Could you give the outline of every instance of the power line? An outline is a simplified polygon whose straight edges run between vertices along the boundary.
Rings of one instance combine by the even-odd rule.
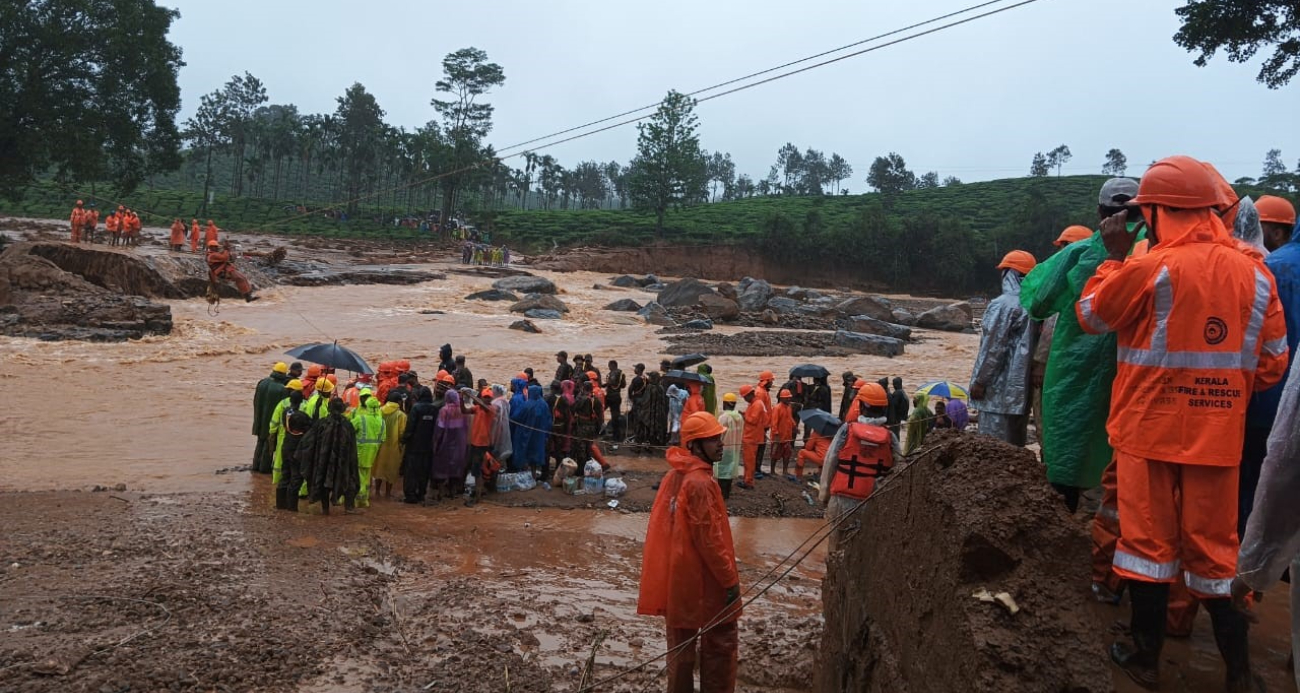
[[[685,94],[692,97],[783,69],[904,32],[1000,3],[1007,0],[991,0],[920,22],[812,55],[696,90]],[[547,135],[504,147],[500,151],[505,152],[544,140],[563,135],[658,107],[661,102],[657,102]]]

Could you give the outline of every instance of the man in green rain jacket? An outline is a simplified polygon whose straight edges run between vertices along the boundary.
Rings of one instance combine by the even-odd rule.
[[[353,415],[352,424],[356,432],[357,450],[360,484],[356,500],[357,507],[368,507],[371,483],[371,472],[380,447],[385,438],[385,422],[381,410],[381,404],[367,389],[360,394],[361,405]]]
[[[1112,384],[1116,371],[1116,339],[1114,334],[1090,335],[1081,330],[1074,308],[1087,281],[1108,255],[1098,233],[1088,238],[1070,244],[1034,268],[1021,284],[1021,304],[1034,320],[1057,318],[1042,387],[1042,420],[1039,434],[1049,481],[1063,495],[1071,512],[1077,509],[1080,491],[1097,487],[1113,453],[1106,429]],[[1112,178],[1102,186],[1098,210],[1102,219],[1120,212],[1137,193],[1139,182],[1125,178]],[[1145,252],[1145,229],[1139,236],[1134,252]]]

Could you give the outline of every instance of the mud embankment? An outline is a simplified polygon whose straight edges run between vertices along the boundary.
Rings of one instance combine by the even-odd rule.
[[[869,272],[832,269],[820,264],[810,266],[797,263],[771,262],[748,248],[732,245],[708,246],[673,246],[663,245],[632,248],[580,247],[528,258],[525,262],[533,268],[556,271],[587,271],[603,273],[640,275],[653,274],[714,280],[735,281],[742,277],[761,277],[774,284],[822,288],[849,288],[870,291],[885,290],[886,283],[871,276]]]
[[[1096,616],[1087,596],[1089,539],[1068,516],[1032,453],[982,436],[946,433],[926,442],[930,452],[902,471],[851,522],[838,551],[829,557],[823,592],[825,625],[815,690],[825,693],[844,691],[911,693],[928,691],[1100,693],[1113,690],[1112,675],[1102,645],[1109,641],[1104,620]],[[985,590],[992,597],[1006,592],[1019,611],[972,596]]]

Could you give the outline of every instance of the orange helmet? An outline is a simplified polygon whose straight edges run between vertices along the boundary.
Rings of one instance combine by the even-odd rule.
[[[1066,228],[1053,243],[1058,247],[1063,247],[1069,244],[1087,239],[1092,236],[1093,230],[1085,226],[1079,225],[1073,225]]]
[[[1167,158],[1153,164],[1142,177],[1138,195],[1132,202],[1138,205],[1159,205],[1182,209],[1225,208],[1235,202],[1235,192],[1232,202],[1228,201],[1226,192],[1215,179],[1219,178],[1208,165],[1190,157],[1181,155]]]
[[[883,387],[878,383],[868,383],[862,388],[858,392],[857,398],[870,406],[888,406],[888,396]]]
[[[479,394],[481,398],[491,400],[493,396],[491,388],[484,388]]]
[[[692,442],[696,440],[712,438],[723,435],[727,430],[714,416],[705,411],[698,411],[690,415],[682,422],[680,432],[680,443],[682,447],[686,447]]]
[[[864,379],[858,378],[854,383],[852,389],[859,390],[867,385],[867,383]]]
[[[1292,203],[1283,198],[1269,195],[1264,195],[1254,202],[1261,222],[1295,225],[1297,220],[1296,210]]]
[[[747,397],[754,393],[754,387],[750,385],[742,385],[739,389],[739,393],[742,398]]]
[[[585,374],[588,379],[592,381],[598,380],[597,375],[595,371],[586,371]]]
[[[442,370],[437,376],[436,380],[441,383],[455,385],[455,378],[446,372]]]
[[[787,389],[783,389],[779,392],[778,399],[791,399],[792,397],[791,391]]]
[[[325,379],[331,383],[337,385],[337,375],[333,373],[325,375]]]
[[[764,371],[759,374],[758,379],[761,382],[769,381],[770,380],[774,380],[775,376],[771,371]]]
[[[220,246],[218,241],[214,239],[215,240],[209,240],[207,243],[207,247],[211,248],[215,248]]]
[[[319,377],[322,372],[322,366],[314,364],[308,367],[307,374],[308,377]]]
[[[997,266],[997,270],[1010,269],[1026,275],[1037,265],[1036,260],[1033,255],[1025,251],[1019,250],[1013,250],[1005,255],[1001,262]]]
[[[77,205],[75,206],[81,206],[84,204],[83,201],[84,200],[78,199],[75,204]]]

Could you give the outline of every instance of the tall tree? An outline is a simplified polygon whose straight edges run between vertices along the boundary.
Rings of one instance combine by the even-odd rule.
[[[444,216],[452,213],[457,189],[465,180],[468,173],[465,169],[483,160],[482,141],[492,127],[493,105],[477,101],[506,80],[501,65],[489,62],[486,52],[470,46],[448,54],[442,62],[444,77],[436,82],[437,93],[449,95],[446,99],[433,98],[431,103],[444,120],[444,132],[451,146],[452,160],[448,171],[442,180]]]
[[[1048,158],[1041,152],[1037,152],[1034,156],[1031,165],[1030,176],[1035,177],[1045,177],[1049,175],[1050,169]]]
[[[175,122],[181,99],[176,77],[182,64],[181,51],[166,38],[172,22],[179,14],[150,0],[29,0],[0,3],[0,192],[13,196],[21,185],[53,167],[58,177],[76,180],[112,179],[122,191],[131,191],[150,173],[174,170],[181,164],[179,150],[181,139]]]
[[[656,219],[656,235],[662,239],[664,234],[664,219],[668,209],[699,199],[707,193],[708,172],[697,132],[699,122],[694,114],[695,100],[674,90],[669,92],[649,121],[638,124],[638,153],[634,161],[634,174],[630,183],[634,204],[654,212]]]
[[[1277,190],[1290,190],[1294,181],[1284,162],[1280,149],[1271,149],[1266,154],[1261,175],[1258,180],[1258,184]]]
[[[729,153],[715,152],[709,156],[707,173],[711,187],[710,199],[716,201],[718,197],[718,186],[721,185],[724,191],[730,189],[734,183],[735,177],[735,166]]]
[[[829,178],[834,184],[835,193],[838,194],[841,189],[842,181],[851,179],[853,174],[853,168],[847,161],[837,153],[832,153],[828,163],[828,168]]]
[[[205,168],[203,183],[203,195],[198,214],[207,217],[207,208],[210,188],[212,180],[212,157],[215,150],[227,144],[225,130],[223,126],[225,106],[223,92],[215,91],[201,97],[199,106],[193,116],[186,121],[185,126],[184,137],[192,146],[204,152]]]
[[[338,123],[338,145],[340,158],[347,184],[347,210],[350,215],[356,215],[363,177],[375,174],[384,133],[384,113],[373,96],[359,83],[354,83],[337,101],[335,117]]]
[[[1274,90],[1288,83],[1300,70],[1300,5],[1293,0],[1192,0],[1176,11],[1183,23],[1173,40],[1188,51],[1200,53],[1194,63],[1204,67],[1219,49],[1226,49],[1229,61],[1241,63],[1249,61],[1262,49],[1273,47],[1273,54],[1261,64],[1257,80]]]
[[[1058,178],[1061,174],[1062,167],[1072,159],[1072,154],[1068,146],[1063,144],[1047,153],[1047,163],[1049,168],[1056,168]]]
[[[258,108],[269,100],[265,87],[259,79],[245,71],[244,75],[235,75],[223,86],[224,118],[222,123],[234,165],[232,184],[232,194],[239,197],[242,191],[246,150],[253,138],[255,129],[254,114]]]
[[[777,161],[772,171],[779,179],[782,192],[789,194],[794,193],[803,168],[803,156],[799,148],[792,143],[787,143],[778,150]]]
[[[1103,175],[1118,176],[1124,176],[1127,168],[1127,160],[1125,155],[1117,148],[1111,148],[1106,155],[1106,161],[1101,170]]]
[[[866,182],[873,188],[886,195],[890,195],[913,189],[917,186],[917,179],[914,173],[907,169],[905,161],[901,155],[893,152],[884,157],[877,157],[871,165]]]
[[[917,185],[917,189],[930,189],[940,187],[940,178],[938,172],[932,171],[924,174],[918,178]]]

